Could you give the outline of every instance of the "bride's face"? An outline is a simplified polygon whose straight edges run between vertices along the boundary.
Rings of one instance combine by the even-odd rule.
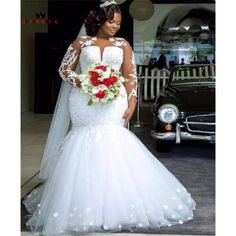
[[[110,37],[114,36],[120,28],[121,22],[121,14],[119,13],[114,13],[114,16],[112,20],[108,20],[100,27],[100,31],[104,34]]]

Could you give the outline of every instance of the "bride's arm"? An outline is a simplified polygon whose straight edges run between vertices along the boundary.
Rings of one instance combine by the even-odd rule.
[[[64,56],[58,71],[62,79],[74,86],[76,87],[80,87],[80,83],[78,79],[77,78],[78,74],[75,71],[77,65],[79,61],[79,57],[81,50],[81,45],[82,41],[78,38],[71,44],[69,46]]]
[[[136,68],[133,51],[130,45],[127,41],[124,41],[123,47],[124,51],[123,61],[122,68],[122,76],[127,80],[124,84],[127,92],[128,98],[128,107],[123,117],[125,120],[126,127],[128,123],[132,116],[134,112],[136,107],[137,97],[137,84],[138,86],[137,77]]]

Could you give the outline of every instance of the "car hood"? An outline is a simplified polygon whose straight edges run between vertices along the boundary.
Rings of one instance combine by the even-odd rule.
[[[206,86],[181,86],[171,87],[171,91],[173,102],[175,105],[176,103],[178,107],[180,107],[182,111],[187,111],[192,112],[190,111],[207,112],[214,112],[215,110],[215,88],[212,86],[208,86],[204,85]]]

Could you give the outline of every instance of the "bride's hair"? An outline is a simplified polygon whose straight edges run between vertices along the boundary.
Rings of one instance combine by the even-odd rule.
[[[85,27],[87,35],[90,36],[95,36],[97,33],[101,25],[107,21],[108,20],[112,20],[114,16],[114,13],[120,13],[121,15],[121,11],[120,8],[116,5],[115,4],[105,7],[100,7],[94,10],[90,11],[84,22]]]

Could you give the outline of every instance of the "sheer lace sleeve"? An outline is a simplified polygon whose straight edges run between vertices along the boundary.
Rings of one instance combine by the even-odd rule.
[[[122,74],[125,79],[127,79],[128,80],[124,83],[128,96],[128,100],[130,100],[132,96],[137,97],[137,84],[138,86],[137,78],[136,67],[134,58],[134,54],[132,49],[130,45],[127,41],[124,41],[123,47],[124,51],[124,57],[122,67]]]
[[[78,75],[75,71],[77,65],[79,61],[79,57],[81,49],[81,45],[83,41],[81,39],[77,39],[71,44],[70,44],[64,56],[60,66],[59,69],[59,73],[62,79],[74,86],[77,87],[79,86],[79,82],[76,78]]]

